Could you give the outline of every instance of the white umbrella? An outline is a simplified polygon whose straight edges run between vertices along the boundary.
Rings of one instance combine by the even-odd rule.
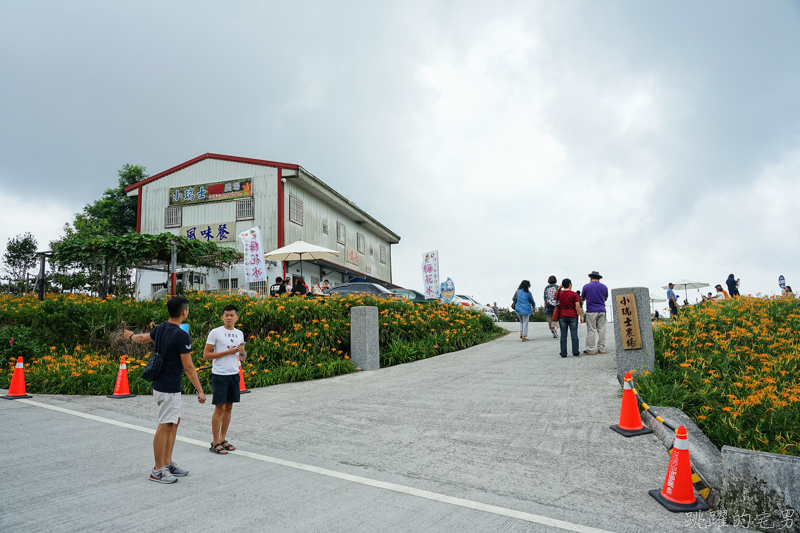
[[[680,282],[675,284],[673,288],[678,290],[683,289],[685,292],[686,299],[688,302],[688,289],[697,289],[710,286],[708,283],[702,282],[693,282],[685,279]],[[669,286],[664,286],[663,289],[669,289]]]
[[[663,298],[658,298],[654,296],[656,295],[651,294],[650,296],[651,308],[651,312],[653,312],[655,303],[664,302],[668,301],[667,300]]]
[[[296,260],[300,261],[301,275],[302,277],[302,264],[303,258],[312,260],[323,259],[325,258],[339,256],[340,252],[301,241],[297,241],[293,243],[271,252],[265,254],[265,260],[284,261],[289,261]]]

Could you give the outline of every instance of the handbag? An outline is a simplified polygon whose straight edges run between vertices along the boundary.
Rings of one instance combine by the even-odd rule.
[[[554,308],[552,315],[552,320],[554,321],[558,321],[560,317],[560,302],[558,302],[558,291],[555,295],[557,302]]]
[[[514,310],[515,310],[515,308],[517,300],[517,294],[516,292],[512,302],[511,309]]]
[[[147,381],[152,382],[160,375],[163,364],[163,356],[160,352],[165,351],[176,331],[180,330],[181,328],[177,327],[170,333],[161,346],[161,349],[153,352],[149,358],[141,377]]]

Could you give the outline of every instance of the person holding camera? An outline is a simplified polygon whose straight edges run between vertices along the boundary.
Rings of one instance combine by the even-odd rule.
[[[584,317],[580,296],[572,290],[572,284],[570,278],[564,278],[556,293],[556,299],[558,303],[559,313],[559,323],[561,332],[560,339],[561,357],[567,357],[567,331],[569,330],[571,336],[572,350],[572,355],[576,357],[580,356],[578,329],[579,316]]]
[[[239,375],[240,361],[246,356],[243,333],[234,327],[239,317],[237,308],[233,305],[224,306],[222,317],[223,325],[212,330],[208,336],[203,355],[203,359],[212,361],[212,387],[213,391],[212,402],[215,408],[212,418],[212,441],[209,450],[214,453],[224,455],[237,449],[226,440],[227,431],[230,423],[233,403],[238,403],[240,399],[240,379]]]

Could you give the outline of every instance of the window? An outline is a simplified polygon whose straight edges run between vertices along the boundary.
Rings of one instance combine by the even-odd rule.
[[[180,227],[182,224],[182,206],[170,206],[166,208],[165,215],[165,228],[171,228]]]
[[[386,253],[386,247],[382,246],[380,246],[380,261],[382,264],[386,264],[387,260]]]
[[[363,234],[357,233],[357,248],[358,252],[363,254],[366,253],[365,240],[364,236],[362,235]]]
[[[236,220],[239,221],[246,220],[250,220],[254,219],[254,203],[252,197],[237,200],[236,205]]]
[[[372,244],[371,246],[370,244],[369,251],[370,256],[373,256],[374,255],[373,251],[374,252]]]
[[[320,279],[319,277],[311,276],[311,283],[312,287],[320,284]]]
[[[219,279],[219,289],[222,290],[229,290],[228,283],[228,279],[226,278],[224,279]],[[231,289],[237,289],[238,287],[238,278],[233,278],[229,281],[231,281]]]
[[[339,244],[346,245],[346,230],[345,225],[339,222],[337,222],[337,241]]]
[[[154,284],[151,284],[151,294],[156,294],[159,290],[166,289],[166,283],[158,283]]]
[[[263,293],[267,290],[267,282],[265,281],[262,281],[258,282],[253,282],[248,284],[249,291],[250,290],[255,291]]]
[[[322,233],[326,235],[329,233],[328,223],[327,221],[323,221],[322,226]]]
[[[289,215],[290,221],[302,226],[303,224],[303,204],[302,200],[290,195],[289,210]]]

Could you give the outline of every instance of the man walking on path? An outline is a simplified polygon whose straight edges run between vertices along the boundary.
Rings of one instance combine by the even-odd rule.
[[[210,451],[219,454],[226,454],[230,451],[234,451],[235,447],[227,442],[226,437],[231,417],[233,403],[238,403],[240,399],[239,361],[245,355],[244,338],[243,333],[234,327],[238,319],[238,309],[233,305],[228,305],[223,309],[222,320],[224,325],[213,329],[208,336],[203,355],[204,360],[212,360],[212,387],[213,391],[212,402],[215,408],[212,418],[212,439]]]
[[[555,297],[555,294],[558,289],[557,278],[552,274],[548,279],[548,284],[544,290],[544,300],[545,304],[544,309],[545,314],[551,333],[554,338],[558,338],[558,332],[557,325],[553,320],[553,313],[558,302]]]
[[[597,271],[593,271],[589,276],[590,282],[583,286],[581,293],[582,300],[586,302],[586,306],[585,319],[587,327],[586,348],[583,353],[590,355],[595,355],[595,339],[597,336],[597,342],[596,351],[601,354],[605,354],[606,326],[606,308],[605,303],[608,298],[608,288],[600,282],[601,276]]]
[[[158,325],[150,333],[136,334],[126,329],[124,334],[127,339],[140,343],[155,341],[155,350],[163,359],[161,371],[152,384],[153,395],[159,408],[158,425],[153,442],[155,465],[150,475],[150,480],[162,483],[175,483],[178,477],[186,476],[188,471],[179,467],[172,459],[172,453],[180,420],[180,412],[182,377],[184,372],[197,391],[199,403],[205,403],[206,399],[191,358],[192,347],[190,335],[179,326],[188,317],[189,301],[183,297],[173,297],[166,305],[170,316],[169,320]]]
[[[671,318],[676,317],[678,313],[677,302],[676,296],[673,289],[674,287],[674,283],[669,283],[668,286],[667,294],[670,311]]]

